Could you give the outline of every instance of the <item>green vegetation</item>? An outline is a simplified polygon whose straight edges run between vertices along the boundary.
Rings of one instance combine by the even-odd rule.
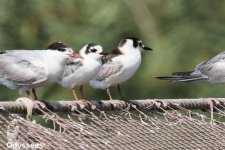
[[[52,42],[57,41],[63,41],[78,51],[86,43],[92,42],[99,43],[108,51],[116,47],[120,39],[129,36],[134,36],[143,40],[146,46],[153,48],[154,52],[147,52],[143,53],[143,62],[138,72],[128,81],[122,84],[123,95],[129,99],[156,98],[186,98],[209,97],[225,97],[225,85],[220,85],[188,83],[171,83],[155,79],[156,76],[168,75],[172,72],[179,71],[191,70],[199,63],[209,59],[225,49],[225,44],[224,40],[225,34],[225,20],[224,16],[225,12],[225,1],[221,0],[214,1],[210,0],[125,0],[119,1],[99,0],[84,0],[80,1],[70,0],[60,0],[56,1],[52,0],[45,1],[23,0],[18,1],[2,0],[0,7],[0,50],[13,49],[42,49]],[[55,84],[37,90],[39,98],[57,100],[62,99],[73,99],[71,91]],[[85,92],[88,99],[107,99],[106,91],[93,89],[86,85]],[[15,100],[19,95],[16,90],[11,90],[2,85],[0,86],[1,96],[1,100]],[[113,90],[114,99],[119,97],[117,91]]]

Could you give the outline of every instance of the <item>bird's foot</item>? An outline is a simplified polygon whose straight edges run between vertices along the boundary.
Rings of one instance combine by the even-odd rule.
[[[85,106],[86,107],[87,107],[93,110],[94,109],[97,107],[94,105],[93,106],[93,102],[92,104],[89,100],[85,99],[81,99],[77,101],[80,102],[84,104]]]
[[[36,108],[45,109],[46,107],[45,103],[43,101],[39,100],[35,100],[34,103],[34,107]]]
[[[28,96],[29,100],[34,101],[33,97],[30,95]]]

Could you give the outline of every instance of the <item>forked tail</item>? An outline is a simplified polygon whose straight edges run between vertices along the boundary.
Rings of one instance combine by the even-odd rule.
[[[188,71],[186,72],[178,72],[172,73],[172,76],[156,77],[157,79],[164,80],[168,80],[172,82],[188,82],[201,81],[207,79],[205,78],[201,75],[199,75],[193,74],[193,71]]]

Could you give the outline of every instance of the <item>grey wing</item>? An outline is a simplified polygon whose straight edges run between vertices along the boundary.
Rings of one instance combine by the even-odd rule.
[[[74,73],[74,71],[81,67],[83,64],[82,63],[82,59],[78,59],[80,58],[76,59],[69,59],[66,64],[64,71],[61,77],[61,79],[70,75]]]
[[[13,82],[19,85],[26,85],[37,84],[46,80],[45,72],[44,68],[35,66],[31,61],[14,57],[12,56],[1,56],[0,59],[0,77]]]
[[[108,61],[108,62],[103,65],[102,66],[100,70],[94,80],[96,80],[101,81],[106,79],[120,72],[123,66],[121,63],[117,62]]]
[[[205,77],[209,78],[213,78],[218,79],[225,78],[225,53],[223,53],[225,52],[221,53],[210,60],[202,63],[198,65],[193,73],[194,74],[200,74]]]

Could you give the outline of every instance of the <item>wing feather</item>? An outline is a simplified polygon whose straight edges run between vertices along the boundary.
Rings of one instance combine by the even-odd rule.
[[[31,61],[24,59],[18,58],[14,56],[6,55],[2,56],[0,56],[0,76],[5,79],[13,82],[19,85],[25,85],[36,84],[44,81],[45,79],[46,81],[45,74],[45,70],[44,68],[35,66]]]
[[[210,60],[202,63],[198,65],[193,73],[194,74],[203,74],[201,75],[205,76],[209,78],[213,78],[216,79],[225,78],[225,53],[223,52],[219,54]]]
[[[82,60],[82,59],[77,58],[75,59],[70,59],[68,60],[63,73],[61,77],[61,79],[62,79],[69,76],[69,75],[74,74],[72,73],[83,65]]]
[[[123,66],[121,63],[122,62],[115,61],[114,57],[115,58],[119,56],[123,54],[122,53],[118,48],[116,49],[115,49],[108,53],[102,57],[102,62],[103,64],[100,70],[94,80],[100,81],[105,80],[110,77],[120,72]]]
[[[118,62],[108,61],[107,63],[103,64],[103,65],[100,70],[95,79],[96,80],[101,81],[106,79],[115,74],[119,73],[121,70],[123,66],[122,64]]]

